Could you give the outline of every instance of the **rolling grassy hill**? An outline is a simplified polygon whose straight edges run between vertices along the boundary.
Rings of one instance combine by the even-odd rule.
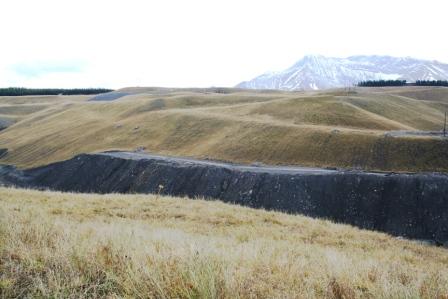
[[[59,193],[0,188],[0,298],[28,297],[71,298],[264,298],[448,298],[448,250],[395,238],[384,234],[360,230],[349,226],[298,216],[239,207],[218,202],[164,197],[153,195],[104,195]]]
[[[317,92],[250,91],[235,89],[180,89],[158,88],[127,88],[119,91],[130,94],[113,101],[86,101],[90,97],[74,96],[0,98],[0,118],[13,119],[14,124],[0,132],[0,148],[7,148],[9,152],[0,162],[14,164],[20,167],[37,166],[69,158],[80,153],[114,149],[131,150],[142,146],[148,151],[162,154],[187,156],[247,163],[256,162],[310,166],[356,168],[390,171],[448,171],[448,141],[437,137],[417,136],[390,137],[386,132],[398,130],[441,130],[443,123],[444,111],[448,109],[448,88],[418,87],[398,88],[357,88],[355,92],[336,90]]]
[[[63,96],[25,96],[21,97],[11,96],[0,96],[0,130],[8,127],[15,123],[24,119],[32,114],[64,103],[65,104],[82,101],[92,97],[90,96],[69,96],[71,97]],[[48,112],[52,112],[51,108]]]

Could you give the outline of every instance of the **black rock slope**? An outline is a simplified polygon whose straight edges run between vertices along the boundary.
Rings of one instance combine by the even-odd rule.
[[[181,196],[214,198],[251,207],[277,210],[330,219],[337,222],[347,223],[363,228],[372,229],[410,238],[427,239],[443,243],[448,241],[448,176],[441,174],[386,174],[294,168],[258,167],[241,166],[202,161],[123,153],[110,153],[106,154],[84,154],[69,160],[34,169],[26,170],[17,175],[2,176],[15,184],[66,191],[106,193],[114,192],[125,193],[159,193]],[[18,180],[19,175],[23,177],[22,181]]]

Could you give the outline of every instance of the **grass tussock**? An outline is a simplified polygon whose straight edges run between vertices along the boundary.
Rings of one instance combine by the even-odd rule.
[[[0,188],[0,298],[29,297],[74,298],[97,297],[114,298],[118,297],[149,298],[448,298],[448,251],[380,234],[320,220],[240,207],[216,202],[144,195],[97,195],[42,192]]]

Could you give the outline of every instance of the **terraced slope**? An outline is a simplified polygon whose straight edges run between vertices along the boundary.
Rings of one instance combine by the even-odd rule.
[[[97,154],[82,154],[71,159],[28,170],[18,170],[10,166],[0,166],[0,185],[71,192],[96,193],[154,193],[175,196],[180,196],[213,198],[254,208],[261,208],[321,218],[349,224],[362,228],[386,232],[396,236],[426,240],[432,243],[448,246],[448,174],[408,174],[370,173],[362,171],[345,171],[317,168],[270,166],[252,166],[186,158],[180,158],[132,152],[108,152]]]
[[[386,132],[400,130],[441,130],[444,110],[448,109],[448,88],[407,87],[373,89],[359,88],[354,92],[335,90],[320,92],[297,92],[247,91],[235,89],[187,89],[129,88],[118,91],[131,94],[115,100],[100,102],[61,97],[57,101],[42,103],[33,98],[33,105],[46,105],[46,108],[22,115],[15,124],[0,133],[0,148],[8,148],[8,153],[0,162],[13,164],[23,167],[37,166],[69,158],[80,153],[117,149],[132,150],[139,148],[162,154],[232,161],[244,163],[261,162],[268,164],[283,164],[324,167],[341,167],[391,171],[448,171],[448,142],[440,137],[420,136],[389,137]],[[29,103],[22,100],[13,104],[26,110]],[[10,105],[13,99],[0,99],[0,105]]]

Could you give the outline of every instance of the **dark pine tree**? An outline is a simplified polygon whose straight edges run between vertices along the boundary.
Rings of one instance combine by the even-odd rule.
[[[8,88],[0,88],[0,96],[20,96],[43,95],[90,95],[104,93],[113,91],[113,90],[101,88],[96,88],[74,89],[53,89],[49,88],[41,89],[32,89],[16,87],[10,87]]]

